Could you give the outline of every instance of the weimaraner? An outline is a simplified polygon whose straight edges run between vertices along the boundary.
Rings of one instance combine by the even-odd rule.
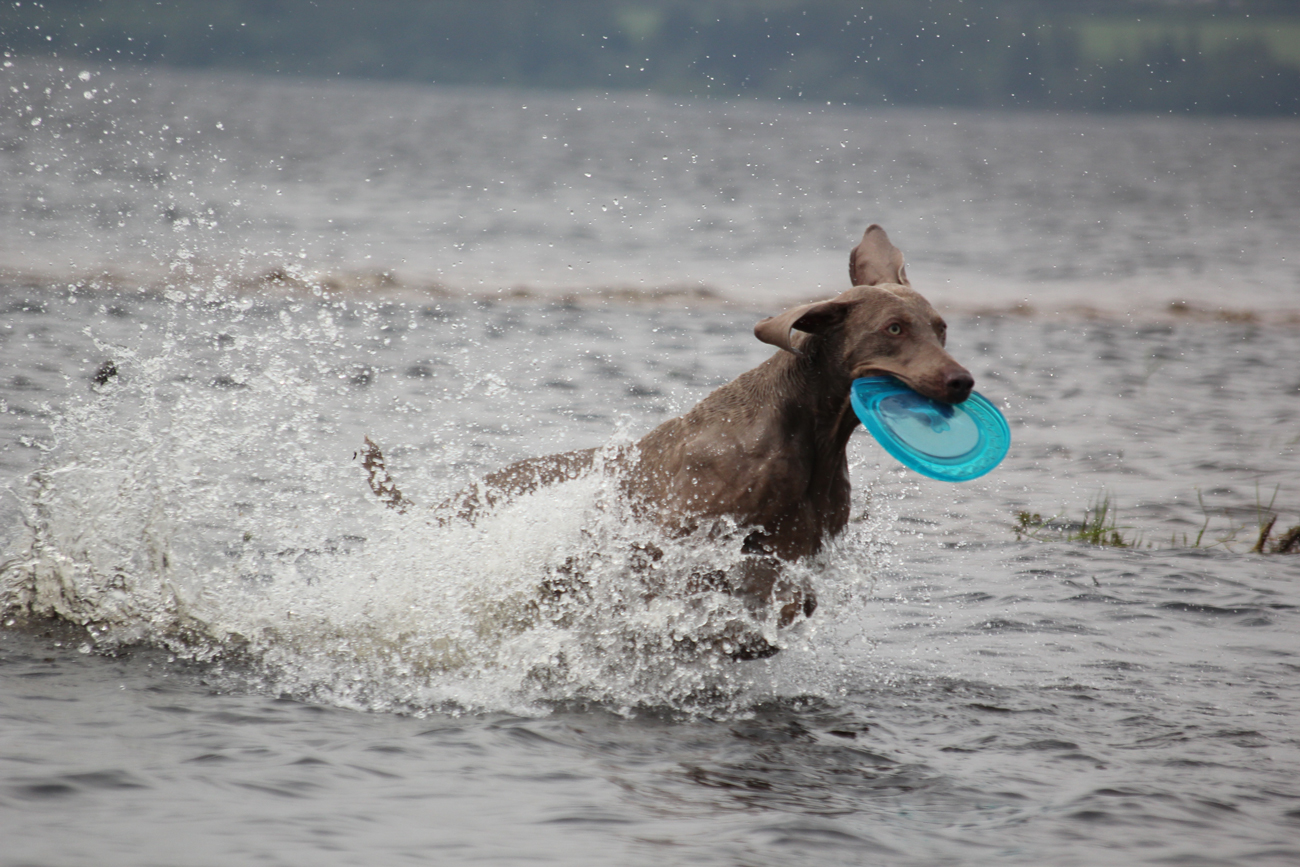
[[[872,224],[850,254],[849,273],[854,287],[830,300],[805,304],[757,323],[754,336],[781,349],[767,361],[710,394],[685,415],[664,422],[639,441],[621,468],[624,489],[634,506],[669,529],[686,533],[721,518],[751,530],[744,540],[742,567],[725,576],[712,576],[706,585],[739,596],[751,605],[775,609],[781,627],[817,607],[812,587],[783,578],[780,564],[817,554],[826,540],[845,530],[850,512],[850,484],[846,454],[848,439],[860,423],[850,405],[850,386],[856,377],[891,374],[925,396],[948,403],[964,402],[974,386],[972,375],[945,351],[946,323],[906,279],[903,256],[879,225]],[[477,511],[514,496],[579,475],[592,466],[595,448],[521,461],[486,477],[481,485],[448,503],[459,517],[472,520]],[[373,491],[385,504],[404,512],[410,505],[393,483],[378,447],[367,437],[361,457]],[[733,654],[743,659],[769,655],[777,650],[761,640]]]

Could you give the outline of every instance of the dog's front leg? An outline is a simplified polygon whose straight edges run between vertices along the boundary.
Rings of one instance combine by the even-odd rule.
[[[727,581],[733,593],[755,607],[769,606],[776,611],[778,628],[784,628],[792,624],[800,614],[811,617],[817,606],[816,596],[812,587],[805,581],[797,581],[786,575],[783,562],[771,556],[747,555],[727,572]]]

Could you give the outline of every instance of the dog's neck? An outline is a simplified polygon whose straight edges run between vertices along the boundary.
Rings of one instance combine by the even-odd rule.
[[[853,378],[839,365],[835,346],[821,339],[805,341],[800,356],[781,351],[770,361],[777,366],[778,374],[774,379],[779,384],[773,395],[773,407],[787,428],[799,431],[809,439],[815,453],[836,465],[842,460],[850,437],[860,424],[851,407],[850,394]]]
[[[845,448],[858,422],[849,405],[850,379],[830,362],[838,356],[835,347],[810,346],[811,351],[797,356],[783,350],[708,396],[684,416],[663,423],[639,442],[640,459],[628,482],[629,491],[643,502],[653,504],[683,527],[700,518],[732,517],[746,527],[762,528],[753,548],[789,560],[817,553],[826,539],[842,531],[848,520],[851,492]]]

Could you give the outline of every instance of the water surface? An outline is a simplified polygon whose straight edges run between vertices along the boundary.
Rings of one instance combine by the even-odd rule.
[[[7,67],[0,221],[8,238],[0,294],[0,457],[4,564],[0,571],[0,864],[216,863],[893,864],[1291,864],[1300,860],[1298,558],[1248,553],[1273,492],[1280,527],[1299,523],[1300,331],[1285,325],[1297,275],[1284,253],[1295,228],[1293,124],[853,112],[765,104],[731,105],[246,79]],[[846,252],[870,220],[882,220],[950,321],[950,349],[1012,423],[1013,450],[994,474],[961,486],[928,481],[899,468],[862,432],[850,444],[854,516],[847,533],[802,569],[822,600],[813,618],[771,635],[784,649],[771,660],[734,663],[707,648],[740,613],[726,601],[639,594],[635,546],[657,532],[624,512],[615,487],[591,477],[525,497],[470,527],[390,512],[371,498],[353,454],[366,433],[381,442],[404,494],[429,506],[518,457],[627,443],[771,354],[750,332],[756,319],[839,284]],[[1137,548],[1016,537],[1016,511],[1075,519],[1104,490]],[[692,540],[669,547],[663,581],[727,563],[736,547]],[[1102,319],[981,313],[1021,298],[1044,310],[1127,301]],[[550,605],[542,589],[578,567],[591,583],[586,604]],[[658,288],[705,284],[721,295],[643,302]],[[1233,272],[1231,299],[1198,292]],[[1203,317],[1169,313],[1178,298],[1203,306]]]
[[[199,273],[212,278],[260,277],[273,270],[371,286],[385,274],[417,292],[432,284],[494,295],[523,289],[550,294],[610,289],[703,289],[751,304],[823,296],[844,286],[847,250],[871,221],[884,224],[935,301],[966,309],[1023,305],[1046,311],[1083,306],[1117,313],[1150,312],[1179,301],[1204,308],[1299,313],[1300,263],[1292,248],[1300,229],[1300,121],[956,112],[936,110],[877,111],[781,102],[676,102],[663,97],[457,89],[348,82],[278,81],[218,73],[146,72],[9,60],[0,97],[0,230],[16,242],[0,251],[0,266],[53,279],[106,274],[130,285]]]

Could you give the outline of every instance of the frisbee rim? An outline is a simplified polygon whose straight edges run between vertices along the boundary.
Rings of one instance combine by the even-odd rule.
[[[905,466],[927,477],[942,481],[957,482],[969,481],[983,476],[999,465],[1010,449],[1010,428],[1005,418],[993,404],[975,391],[963,403],[950,405],[922,396],[893,376],[876,376],[854,379],[851,388],[851,402],[855,413],[873,439],[893,457]],[[973,422],[980,437],[976,446],[961,455],[951,458],[940,458],[915,450],[881,420],[878,407],[881,401],[896,394],[913,394],[940,407],[951,407],[966,414]]]

